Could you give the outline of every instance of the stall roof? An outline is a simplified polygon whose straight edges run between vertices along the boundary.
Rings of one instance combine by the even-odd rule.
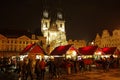
[[[74,50],[76,49],[71,45],[66,45],[64,46],[59,46],[57,47],[52,51],[50,55],[62,55],[66,53],[69,49],[71,50],[75,49]]]
[[[102,48],[102,52],[104,52],[104,54],[114,54],[114,53],[116,49],[116,47],[104,47],[106,48]]]
[[[43,48],[37,44],[31,44],[27,46],[20,54],[21,55],[29,55],[27,54],[37,55],[46,54]]]
[[[22,51],[21,54],[23,54],[27,52],[31,49],[31,47],[35,45],[36,44],[31,44],[27,45]]]
[[[118,49],[117,48],[114,54],[116,55],[120,55],[120,50]]]
[[[83,55],[93,55],[94,53],[98,47],[99,46],[85,46],[87,47],[83,47],[78,49],[79,53],[81,53]]]

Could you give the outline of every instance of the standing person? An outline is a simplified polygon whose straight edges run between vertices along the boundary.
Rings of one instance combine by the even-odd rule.
[[[77,69],[77,65],[78,67],[77,62],[78,64],[77,60],[75,60],[73,61],[74,67],[73,65],[74,71],[76,74],[78,70]]]
[[[36,61],[35,68],[36,79],[39,80],[40,69],[39,62],[40,64],[40,59],[39,59]]]
[[[27,72],[27,68],[28,62],[27,58],[24,58],[24,59],[21,65],[22,65],[21,70],[21,74],[22,80],[26,80]]]
[[[71,63],[70,59],[67,59],[66,66],[67,70],[67,74],[71,74],[72,63]]]
[[[46,63],[43,58],[41,62],[40,60],[40,70],[41,68],[40,76],[41,80],[44,80],[45,72]]]
[[[79,62],[80,68],[80,70],[82,73],[85,69],[85,64],[82,58]]]
[[[50,60],[47,64],[49,68],[49,75],[50,79],[53,79],[54,76],[55,78],[56,74],[56,65],[54,61],[54,59],[50,59]]]
[[[102,63],[103,71],[106,72],[107,70],[107,58],[105,56],[102,61]]]
[[[33,63],[33,60],[29,59],[29,62],[28,62],[26,70],[27,70],[26,80],[27,80],[29,76],[31,79],[32,80],[33,80],[33,71],[32,73],[33,69],[33,65],[32,67]]]

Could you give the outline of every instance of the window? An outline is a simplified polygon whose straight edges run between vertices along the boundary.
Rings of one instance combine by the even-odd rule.
[[[60,27],[62,27],[62,24],[60,24]]]
[[[2,40],[2,43],[4,43],[4,40]]]
[[[17,43],[16,40],[15,43]]]
[[[45,22],[45,27],[47,27],[47,22]]]
[[[22,42],[23,41],[20,41],[20,45]]]
[[[11,43],[13,43],[13,40],[11,40]]]

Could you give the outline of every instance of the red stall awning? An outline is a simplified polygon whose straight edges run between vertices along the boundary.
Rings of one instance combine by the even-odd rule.
[[[93,55],[94,53],[98,47],[99,46],[85,46],[87,47],[83,47],[78,49],[79,53],[81,53],[83,55]]]
[[[63,46],[59,46],[54,49],[50,54],[51,55],[60,55],[67,54],[65,53],[69,50],[76,50],[74,51],[78,50],[76,49],[71,45],[67,45]]]
[[[20,54],[21,55],[29,55],[27,54],[32,55],[41,55],[41,54],[45,55],[46,54],[42,47],[37,44],[31,44],[27,46]]]
[[[104,47],[106,48],[102,48],[102,52],[104,52],[104,54],[114,54],[114,53],[116,49],[116,47]]]

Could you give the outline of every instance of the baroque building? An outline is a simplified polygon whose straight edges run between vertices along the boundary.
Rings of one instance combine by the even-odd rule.
[[[73,44],[75,48],[78,48],[76,49],[83,47],[87,46],[86,45],[86,41],[84,40],[74,40],[70,39],[69,41],[68,39],[68,44]]]
[[[66,45],[67,43],[66,37],[65,26],[65,21],[61,12],[59,12],[59,11],[55,13],[55,15],[50,17],[49,13],[46,9],[45,11],[43,11],[41,22],[41,32],[42,32],[44,37],[46,37],[46,45],[49,45],[51,49],[50,48],[50,52],[56,47],[62,45]]]
[[[111,33],[107,30],[103,30],[101,37],[98,32],[94,40],[95,45],[97,45],[101,48],[106,47],[118,47],[116,48],[120,50],[120,29],[116,29],[112,31],[112,34],[109,34]]]
[[[19,55],[19,54],[27,45],[37,43],[41,43],[41,41],[43,45],[41,46],[45,47],[45,42],[46,44],[45,39],[46,41],[45,37],[39,36],[37,36],[33,34],[32,33],[31,37],[29,37],[25,35],[23,35],[19,37],[18,36],[14,37],[7,37],[1,34],[0,35],[0,56],[14,56],[12,55],[16,56]]]

